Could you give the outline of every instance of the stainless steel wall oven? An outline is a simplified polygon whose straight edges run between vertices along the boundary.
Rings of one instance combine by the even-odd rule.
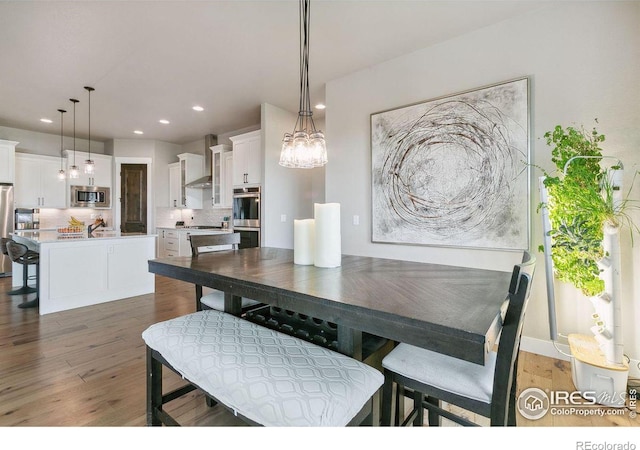
[[[261,247],[260,229],[261,207],[261,196],[260,187],[248,187],[244,188],[236,188],[233,192],[233,230],[239,232],[241,237],[240,248],[257,247]]]

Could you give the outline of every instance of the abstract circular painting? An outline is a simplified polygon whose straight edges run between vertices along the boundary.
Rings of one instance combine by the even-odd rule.
[[[379,242],[521,250],[529,248],[529,131],[528,79],[524,78],[371,115],[372,151],[372,241]]]

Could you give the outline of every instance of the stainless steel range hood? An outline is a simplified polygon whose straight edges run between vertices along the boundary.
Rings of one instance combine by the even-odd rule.
[[[191,188],[195,188],[204,189],[212,187],[212,152],[210,149],[210,147],[217,145],[217,138],[214,134],[210,134],[205,136],[204,157],[204,168],[205,176],[195,180],[185,185],[185,187]]]

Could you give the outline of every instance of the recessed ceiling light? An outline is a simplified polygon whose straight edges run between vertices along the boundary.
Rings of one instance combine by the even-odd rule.
[[[327,107],[324,104],[320,103],[315,105],[315,108],[321,110],[325,109]]]
[[[49,124],[53,122],[51,121],[53,120],[45,118],[41,118],[40,120],[41,122]]]
[[[200,106],[196,106],[198,105],[194,106],[193,107],[192,109],[199,112],[204,111],[204,108]]]
[[[140,130],[135,130],[134,133],[140,135],[144,134],[144,132]]]
[[[169,121],[165,119],[161,119],[160,121],[159,119],[159,123],[163,124],[167,124],[171,123]]]

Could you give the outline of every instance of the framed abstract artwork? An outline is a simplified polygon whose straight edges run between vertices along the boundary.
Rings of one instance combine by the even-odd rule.
[[[529,79],[525,77],[396,109],[371,114],[372,184],[372,242],[483,248],[509,250],[529,249]]]

